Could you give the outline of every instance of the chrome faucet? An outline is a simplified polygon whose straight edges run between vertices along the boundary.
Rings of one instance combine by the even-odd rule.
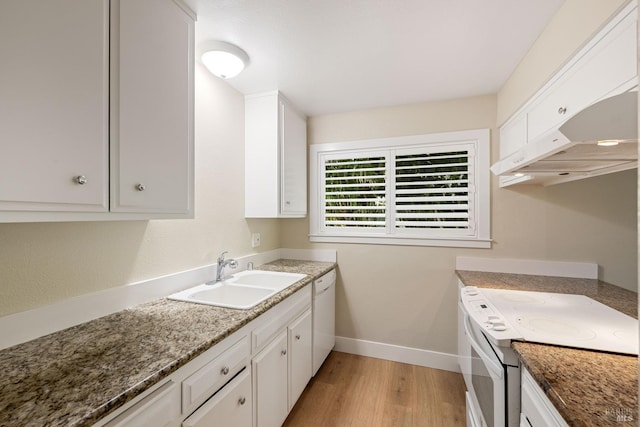
[[[217,260],[217,270],[215,282],[219,282],[229,277],[224,277],[224,267],[228,265],[232,268],[236,269],[238,265],[236,259],[231,259],[225,260],[225,254],[229,252],[225,251],[220,254]]]

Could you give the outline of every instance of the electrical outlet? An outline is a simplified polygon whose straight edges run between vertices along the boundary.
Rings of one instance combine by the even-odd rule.
[[[261,243],[261,238],[260,233],[253,233],[251,237],[252,245],[253,248],[259,247]]]

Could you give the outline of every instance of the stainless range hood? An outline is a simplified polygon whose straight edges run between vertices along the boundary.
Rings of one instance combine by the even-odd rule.
[[[521,149],[493,165],[491,169],[494,174],[501,176],[520,177],[514,181],[526,183],[549,185],[630,169],[637,167],[638,151],[638,92],[627,92],[598,102],[576,114],[558,128],[527,144]]]

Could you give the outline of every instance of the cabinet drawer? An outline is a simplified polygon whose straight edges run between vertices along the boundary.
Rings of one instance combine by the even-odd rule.
[[[214,426],[222,427],[251,426],[252,422],[252,401],[251,378],[250,370],[248,369],[235,378],[230,383],[195,412],[182,423],[182,427],[203,427]]]
[[[637,47],[635,18],[632,14],[627,17],[581,57],[577,62],[568,68],[555,84],[548,89],[535,104],[528,114],[527,136],[530,141],[544,134],[552,128],[560,124],[594,102],[611,95],[615,94],[617,89],[636,77],[637,73],[636,54]]]
[[[213,360],[205,365],[182,382],[182,407],[183,413],[187,414],[194,409],[212,395],[239,372],[248,365],[249,349],[248,337],[245,337],[233,345]]]
[[[163,427],[171,424],[180,414],[179,394],[180,390],[176,383],[169,381],[106,424],[105,427]]]

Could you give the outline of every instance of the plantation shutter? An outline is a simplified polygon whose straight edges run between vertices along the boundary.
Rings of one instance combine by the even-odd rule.
[[[354,154],[329,155],[322,158],[323,196],[321,200],[323,208],[323,224],[325,229],[340,230],[358,229],[383,230],[386,226],[386,221],[387,159],[387,152],[359,152]]]
[[[450,229],[452,234],[467,234],[474,231],[473,214],[474,187],[473,178],[473,147],[468,147],[462,150],[443,151],[424,149],[398,150],[395,155],[395,178],[394,227],[398,233],[411,233],[417,230],[439,232]]]
[[[466,131],[317,144],[310,145],[310,207],[309,211],[310,241],[325,242],[487,248],[491,247],[490,228],[490,188],[489,165],[490,133],[488,129]]]

